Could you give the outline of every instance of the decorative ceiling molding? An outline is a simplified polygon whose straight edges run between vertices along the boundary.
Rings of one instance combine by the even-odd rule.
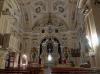
[[[32,30],[31,28],[36,26],[38,22],[39,23],[43,23],[41,22],[47,23],[43,21],[49,20],[48,19],[48,13],[51,12],[53,14],[52,19],[54,21],[52,21],[55,25],[59,22],[56,21],[64,22],[64,24],[67,28],[67,30],[69,26],[70,28],[71,30],[71,28],[74,24],[74,22],[73,22],[75,18],[73,17],[75,17],[74,13],[75,15],[75,10],[77,5],[77,1],[71,0],[65,1],[67,0],[51,0],[53,1],[49,0],[26,0],[28,1],[22,0],[16,0],[18,6],[19,6],[18,8],[20,9],[21,13],[20,17],[21,16],[20,22],[21,20],[21,27],[24,31],[28,32],[26,31],[32,31]]]
[[[54,14],[51,14],[51,20],[52,24],[51,25],[54,27],[61,27],[59,28],[63,27],[66,28],[67,31],[69,29],[67,24],[66,21],[65,21],[59,17]],[[38,28],[43,27],[47,27],[49,24],[48,25],[49,18],[49,14],[46,14],[46,15],[37,20],[33,26],[32,29],[33,31],[36,27],[40,27]]]

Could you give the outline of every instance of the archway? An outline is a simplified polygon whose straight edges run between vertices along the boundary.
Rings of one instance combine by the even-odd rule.
[[[62,62],[61,63],[62,58],[61,54],[62,56],[61,51],[60,43],[58,39],[54,37],[47,37],[49,38],[45,38],[41,41],[40,45],[39,58],[39,64],[42,64],[40,63],[44,64],[49,61],[45,61],[45,57],[47,57],[50,53],[52,56],[54,61],[52,62],[55,63],[61,64]]]

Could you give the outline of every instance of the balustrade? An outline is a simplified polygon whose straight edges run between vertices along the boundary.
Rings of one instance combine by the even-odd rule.
[[[49,74],[100,74],[100,70],[95,69],[83,68],[68,68],[54,67],[56,68],[51,68],[51,73]],[[24,69],[0,69],[0,74],[45,74],[44,69],[45,71],[45,68],[41,68],[39,67],[37,68],[31,68],[23,70]]]

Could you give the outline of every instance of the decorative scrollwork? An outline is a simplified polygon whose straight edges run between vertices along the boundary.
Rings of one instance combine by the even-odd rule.
[[[64,8],[65,3],[62,1],[58,1],[54,2],[53,6],[53,10],[56,11],[58,10],[59,12],[63,13],[65,9]]]
[[[42,1],[36,1],[38,2],[34,2],[36,3],[34,4],[36,8],[35,7],[35,12],[38,13],[40,13],[42,11],[46,11],[46,4]]]

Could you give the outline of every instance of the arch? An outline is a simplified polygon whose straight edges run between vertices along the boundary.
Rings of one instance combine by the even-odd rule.
[[[62,59],[61,47],[60,47],[60,43],[59,40],[56,37],[52,37],[53,38],[49,37],[48,39],[46,36],[44,39],[42,39],[41,43],[40,43],[40,51],[39,51],[39,64],[41,64],[41,59],[40,56],[42,53],[43,50],[42,50],[42,43],[44,43],[46,40],[50,40],[53,39],[54,41],[58,43],[58,52],[60,57],[59,59],[59,63],[63,63],[61,61]],[[47,44],[47,46],[49,45]],[[49,47],[47,49],[49,49]],[[52,45],[51,45],[52,46]],[[52,48],[52,47],[51,48]]]

